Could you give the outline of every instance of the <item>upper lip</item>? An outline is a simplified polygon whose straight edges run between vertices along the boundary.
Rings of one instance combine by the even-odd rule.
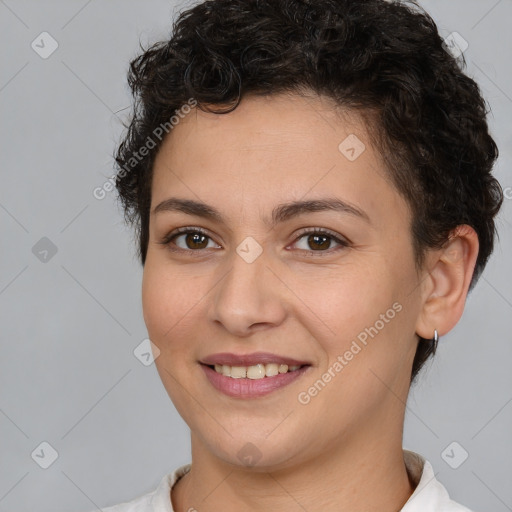
[[[299,365],[297,366],[309,365],[308,361],[301,361],[288,357],[265,352],[256,352],[248,354],[218,353],[209,355],[200,360],[200,363],[207,365],[216,365],[214,364],[232,366],[251,366],[259,364],[268,364],[272,363],[281,364],[286,364],[290,366]]]

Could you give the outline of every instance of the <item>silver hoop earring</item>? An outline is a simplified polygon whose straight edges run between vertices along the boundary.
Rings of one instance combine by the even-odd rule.
[[[434,329],[434,335],[433,342],[436,343],[437,343],[439,338],[438,333],[436,329]]]

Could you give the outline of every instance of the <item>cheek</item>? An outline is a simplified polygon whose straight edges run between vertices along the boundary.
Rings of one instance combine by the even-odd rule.
[[[187,266],[171,265],[163,257],[161,262],[157,256],[148,257],[144,269],[142,283],[142,303],[143,315],[149,337],[158,347],[161,352],[161,361],[165,360],[167,365],[175,367],[175,363],[187,361],[194,359],[198,341],[205,338],[208,334],[203,331],[206,314],[205,309],[207,302],[208,295],[213,285],[207,270],[186,268]]]
[[[366,327],[374,324],[379,318],[379,314],[384,313],[390,308],[396,299],[393,284],[384,277],[388,274],[375,264],[371,265],[368,260],[360,265],[343,265],[330,269],[325,269],[323,273],[316,272],[309,276],[303,273],[300,277],[295,277],[294,291],[298,298],[305,304],[304,312],[309,311],[312,321],[319,326],[315,330],[329,345],[329,352],[343,350],[346,343],[354,338]]]
[[[405,341],[402,331],[406,321],[406,311],[400,290],[400,283],[396,282],[390,271],[386,271],[384,263],[370,265],[368,261],[357,268],[353,266],[334,269],[327,275],[310,280],[304,277],[296,281],[296,293],[310,309],[309,318],[310,330],[323,350],[325,357],[321,364],[321,370],[344,375],[345,382],[343,388],[351,394],[360,395],[356,388],[366,380],[371,389],[375,383],[375,376],[371,374],[370,369],[379,375],[390,375],[403,364],[402,357],[406,352]],[[339,364],[332,368],[336,360]]]
[[[167,315],[166,311],[173,308],[169,308],[169,287],[165,277],[160,275],[148,260],[144,268],[142,283],[142,299],[143,317],[151,339],[155,342],[161,338],[170,326],[168,322],[172,319],[165,320]]]
[[[145,265],[142,282],[142,304],[144,320],[151,339],[158,345],[166,346],[177,330],[182,329],[187,323],[187,317],[193,313],[193,306],[195,297],[194,288],[190,284],[190,280],[186,279],[177,272],[170,272],[170,268],[166,268],[165,265],[156,265],[149,259]]]

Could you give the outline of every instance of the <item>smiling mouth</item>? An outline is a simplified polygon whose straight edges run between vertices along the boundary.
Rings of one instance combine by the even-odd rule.
[[[214,370],[218,373],[226,377],[230,377],[234,379],[248,379],[257,380],[265,378],[274,377],[280,374],[284,374],[294,372],[307,365],[292,365],[272,363],[266,364],[259,364],[248,366],[235,366],[215,364],[216,365],[205,365]]]

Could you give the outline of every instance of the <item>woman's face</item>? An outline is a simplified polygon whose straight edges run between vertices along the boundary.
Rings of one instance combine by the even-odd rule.
[[[162,145],[154,164],[149,241],[143,279],[143,311],[150,338],[160,351],[155,363],[167,392],[191,430],[198,449],[232,464],[279,468],[358,446],[382,443],[384,436],[400,436],[416,343],[415,326],[421,307],[421,277],[415,273],[408,206],[390,182],[361,122],[353,115],[337,116],[324,98],[277,95],[265,98],[246,98],[232,113],[219,115],[193,110],[177,124]],[[222,375],[200,363],[213,361],[216,354],[218,363],[228,363],[222,371],[240,376],[246,369],[233,369],[229,366],[257,366],[249,371],[253,377],[274,373],[286,358],[307,365],[297,371],[255,379]],[[338,208],[326,208],[313,201],[339,201]],[[237,361],[235,357],[267,352],[267,356]],[[303,208],[282,207],[297,202],[307,202]],[[168,202],[172,198],[193,203]],[[188,233],[176,233],[177,228],[185,228]]]

